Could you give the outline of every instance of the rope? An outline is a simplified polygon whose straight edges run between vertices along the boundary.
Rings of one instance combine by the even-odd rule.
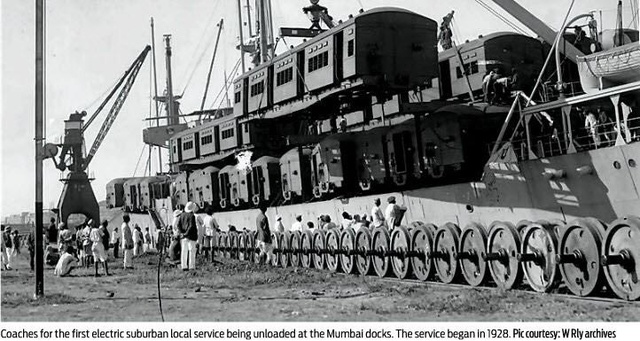
[[[160,248],[158,263],[157,272],[157,287],[158,299],[159,309],[161,317],[162,322],[165,322],[162,306],[161,288],[160,283],[160,270],[163,258],[164,245],[163,244]]]
[[[227,86],[226,84],[232,82],[234,78],[230,77],[227,79],[225,79],[225,86],[222,87],[219,91],[215,98],[213,99],[209,108],[212,109],[214,108],[216,103],[223,92]],[[238,59],[233,69],[231,74],[235,74],[235,73],[240,66],[241,62],[241,59]],[[215,109],[220,109],[221,103],[220,105]]]
[[[528,35],[527,33],[507,18],[501,14],[499,12],[488,5],[481,0],[474,0],[492,14],[509,26],[518,32],[524,35]]]
[[[142,149],[140,155],[136,164],[136,166],[132,175],[134,178],[137,171],[140,161],[144,152],[145,146],[146,148],[146,144],[144,144]]]
[[[193,55],[200,49],[206,39],[206,35],[213,22],[212,19],[216,13],[216,9],[219,2],[216,2],[209,17],[207,21],[208,23],[204,30],[194,50]],[[182,92],[181,96],[183,96],[193,77],[197,68],[200,64],[207,50],[208,45],[204,47],[202,51],[197,60],[186,82]],[[188,70],[188,66],[184,71]],[[189,62],[191,63],[193,59]]]
[[[310,91],[308,86],[301,72],[298,67],[298,62],[294,63],[294,67],[299,78],[300,79],[303,81],[303,85],[305,86],[306,93],[309,93]],[[283,42],[287,48],[288,51],[292,50],[291,49],[289,45],[287,43],[284,36],[281,36],[281,38],[283,41]]]

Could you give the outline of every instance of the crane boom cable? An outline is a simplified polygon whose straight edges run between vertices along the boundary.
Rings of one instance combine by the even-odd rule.
[[[228,88],[227,86],[223,86],[219,91],[218,93],[211,103],[209,107],[210,109],[214,109],[216,103],[223,92]],[[239,58],[234,67],[232,70],[231,74],[235,74],[239,68],[241,63],[241,59]],[[231,83],[233,81],[233,77],[230,77],[224,81],[227,83]],[[219,109],[219,108],[220,107],[216,108]]]
[[[479,2],[484,7],[491,13],[516,31],[524,35],[528,35],[528,33],[521,28],[515,23],[499,12],[498,11],[487,4],[482,0],[476,0],[476,2]]]
[[[197,60],[193,66],[181,93],[179,97],[183,97],[193,78],[206,53],[208,49],[206,45],[202,50],[197,59]],[[215,9],[215,5],[211,15],[209,19],[209,23],[206,27],[194,52],[199,50],[204,41],[209,40],[205,37],[207,32],[208,32],[211,25],[213,16],[216,12]],[[217,7],[217,2],[216,5]]]
[[[91,148],[85,159],[84,168],[86,169],[92,159],[109,131],[125,101],[136,79],[137,75],[143,64],[150,49],[150,46],[146,46],[143,51],[133,63],[125,83],[117,97],[97,135]]]
[[[476,2],[492,14],[519,33],[526,35],[528,35],[528,33],[514,23],[506,17],[493,8],[487,4],[482,0],[475,0]]]

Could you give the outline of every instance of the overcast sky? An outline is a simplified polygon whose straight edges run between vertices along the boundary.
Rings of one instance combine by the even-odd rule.
[[[46,16],[46,100],[47,142],[56,142],[63,133],[63,121],[75,110],[93,111],[105,95],[150,40],[149,18],[154,16],[156,27],[156,45],[158,65],[159,89],[164,89],[165,69],[162,34],[172,34],[174,90],[178,95],[184,91],[182,113],[189,113],[199,108],[216,34],[216,23],[224,17],[225,23],[209,93],[210,100],[222,87],[224,70],[231,71],[239,56],[235,48],[238,42],[238,28],[236,0],[47,0]],[[2,54],[1,129],[2,138],[0,216],[34,210],[34,0],[2,0],[0,6]],[[119,116],[91,164],[90,171],[96,177],[93,188],[98,200],[105,200],[105,184],[113,178],[132,176],[143,147],[141,130],[147,125],[143,120],[150,112],[151,60],[149,55]],[[473,0],[321,0],[335,20],[346,19],[350,13],[356,13],[361,6],[367,9],[383,6],[394,6],[408,9],[438,21],[452,9],[456,11],[454,32],[459,42],[492,32],[513,30]],[[309,27],[310,23],[300,9],[310,3],[305,0],[272,0],[275,27]],[[559,27],[571,0],[517,0],[525,7],[555,28]],[[61,191],[60,173],[49,159],[44,164],[44,207],[56,206]],[[577,0],[572,15],[603,8],[604,25],[611,28],[614,24],[616,0]],[[94,122],[85,135],[88,150],[106,114],[106,108],[99,119]],[[146,160],[146,152],[137,168],[139,176]],[[154,152],[154,173],[158,167]],[[289,44],[294,44],[294,39],[286,39]],[[207,108],[218,106],[209,102]],[[625,19],[630,20],[631,14],[627,13]],[[494,8],[490,0],[483,0]]]

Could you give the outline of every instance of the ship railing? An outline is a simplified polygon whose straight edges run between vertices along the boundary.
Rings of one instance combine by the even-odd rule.
[[[542,97],[544,102],[549,102],[559,99],[559,94],[556,84],[551,82],[547,82],[542,85]],[[566,82],[563,87],[564,91],[563,92],[566,97],[571,97],[583,94],[585,93],[579,81],[572,82]]]
[[[576,151],[580,152],[604,148],[614,146],[618,133],[618,128],[615,122],[602,123],[595,126],[595,131],[588,127],[582,127],[572,130],[572,140]],[[539,158],[544,158],[567,154],[567,135],[559,132],[555,132],[550,134],[531,136],[531,151]],[[524,161],[530,159],[528,148],[527,139],[522,136],[518,136],[512,140],[514,151],[519,161]],[[640,141],[640,117],[636,118],[630,118],[627,122],[628,128],[621,124],[623,135],[630,134],[630,141],[635,142]]]

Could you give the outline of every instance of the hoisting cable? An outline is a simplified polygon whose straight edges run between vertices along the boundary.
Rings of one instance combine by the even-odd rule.
[[[136,165],[136,166],[132,175],[134,178],[136,173],[140,162],[146,146],[146,144],[143,144],[143,146],[137,162]]]

